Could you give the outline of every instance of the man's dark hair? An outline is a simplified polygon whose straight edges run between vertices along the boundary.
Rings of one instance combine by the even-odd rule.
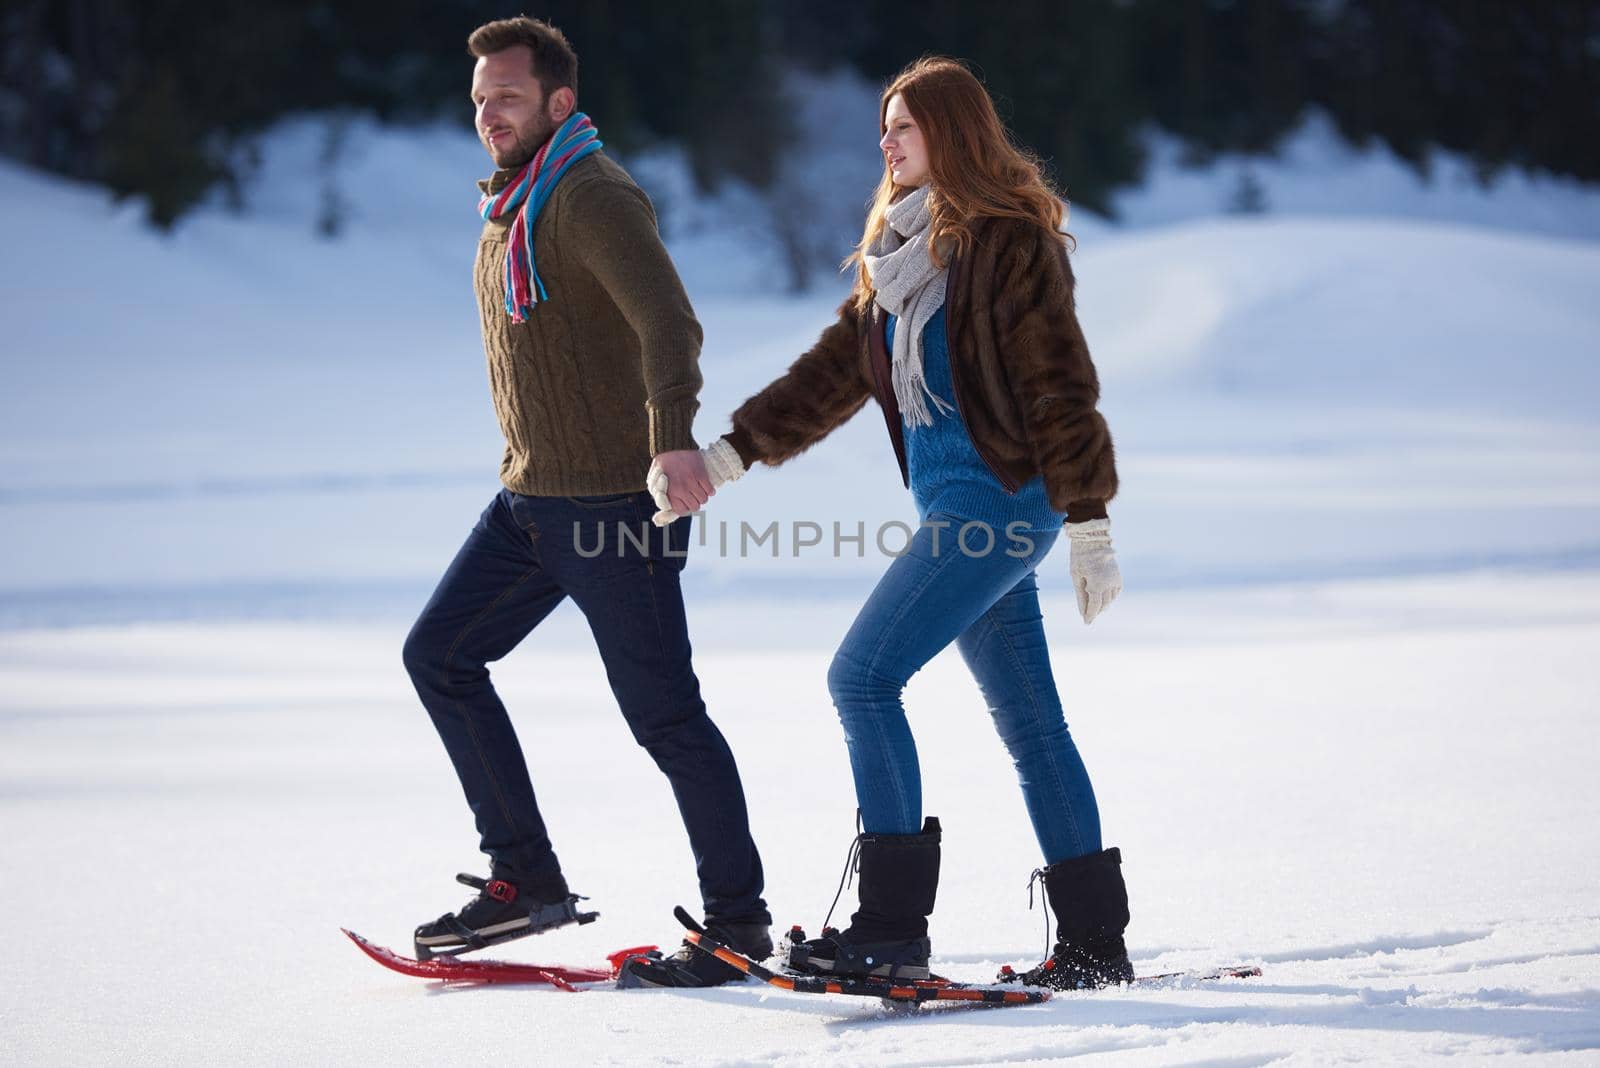
[[[532,54],[532,71],[546,96],[559,88],[568,88],[577,93],[578,60],[575,51],[561,31],[545,22],[525,16],[491,21],[479,27],[468,36],[467,45],[470,54],[480,58],[519,45],[527,46]]]

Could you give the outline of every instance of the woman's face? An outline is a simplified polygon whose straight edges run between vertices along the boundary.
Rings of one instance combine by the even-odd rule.
[[[918,187],[926,183],[929,177],[929,159],[923,132],[912,117],[901,95],[896,93],[889,101],[885,115],[885,130],[880,143],[895,184],[904,187]]]

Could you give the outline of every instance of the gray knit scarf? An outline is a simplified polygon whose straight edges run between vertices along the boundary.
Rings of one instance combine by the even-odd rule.
[[[947,271],[934,265],[929,252],[928,235],[931,218],[928,202],[930,187],[925,185],[886,208],[886,225],[879,239],[864,253],[864,263],[875,290],[876,304],[897,318],[892,354],[892,382],[905,426],[932,426],[927,398],[945,415],[955,410],[927,387],[924,376],[922,334],[926,325],[945,301]]]

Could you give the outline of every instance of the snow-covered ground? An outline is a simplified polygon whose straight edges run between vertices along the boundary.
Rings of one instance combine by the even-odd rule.
[[[465,900],[450,874],[478,868],[468,818],[444,757],[396,662],[403,625],[173,624],[11,633],[0,644],[1,900],[14,920],[0,969],[0,1058],[9,1063],[483,1063],[998,1063],[1102,1052],[1111,1064],[1413,1062],[1437,1056],[1572,1051],[1572,1063],[1593,1063],[1600,1035],[1600,788],[1594,773],[1600,576],[1505,574],[1134,596],[1086,630],[1059,597],[1045,606],[1070,721],[1097,780],[1108,841],[1123,847],[1134,917],[1129,948],[1146,970],[1256,961],[1262,978],[1212,985],[1063,996],[1041,1007],[884,1018],[875,1004],[741,988],[692,993],[441,988],[379,970],[338,935],[340,925],[404,947],[411,927]],[[603,912],[600,923],[496,950],[502,958],[592,963],[621,946],[674,939],[671,906],[697,900],[686,845],[665,786],[611,707],[596,658],[569,624],[542,632],[496,671],[522,733],[568,878]],[[811,641],[744,649],[731,637],[703,640],[697,660],[709,703],[741,759],[777,918],[820,926],[853,829],[848,769],[822,678],[848,605],[816,610]],[[1040,955],[1044,926],[1023,888],[1038,857],[1009,767],[959,659],[945,654],[909,687],[931,811],[945,822],[944,874],[932,928],[939,968],[975,980]],[[755,600],[742,609],[747,627],[775,610]]]
[[[422,1060],[963,1063],[1101,1054],[1120,1063],[1259,1063],[1534,1053],[1592,1063],[1600,1038],[1600,794],[1595,782],[1600,628],[1600,193],[1515,174],[1483,191],[1442,158],[1428,187],[1383,154],[1352,154],[1313,119],[1276,162],[1225,160],[1191,173],[1162,145],[1149,183],[1120,197],[1121,226],[1075,212],[1080,313],[1101,371],[1125,487],[1113,507],[1127,594],[1093,629],[1077,623],[1060,556],[1045,562],[1046,615],[1069,717],[1100,790],[1108,841],[1124,847],[1135,918],[1129,944],[1144,969],[1254,960],[1268,973],[1248,983],[1064,997],[1041,1008],[882,1019],[873,1007],[742,989],[689,994],[436,989],[379,971],[337,936],[340,924],[400,945],[414,924],[461,903],[450,874],[480,866],[456,784],[398,663],[403,630],[495,485],[499,453],[468,280],[481,149],[455,131],[395,133],[352,122],[337,171],[351,206],[340,241],[315,238],[323,125],[309,119],[274,136],[244,217],[210,209],[161,237],[96,192],[0,163],[0,832],[0,901],[15,927],[0,969],[0,1060],[10,1063]],[[831,552],[831,530],[912,518],[874,411],[787,467],[756,472],[714,499],[685,577],[703,687],[744,766],[778,920],[819,924],[851,834],[848,770],[823,682],[828,656],[885,560]],[[564,608],[499,669],[574,886],[593,896],[604,921],[503,953],[586,964],[622,945],[672,939],[671,905],[695,902],[685,843],[663,784],[616,716],[579,619]],[[1038,955],[1044,924],[1023,889],[1036,855],[1008,765],[957,657],[946,653],[907,692],[925,764],[927,806],[949,829],[934,941],[941,968],[969,979]],[[701,439],[813,339],[844,290],[837,279],[788,297],[781,250],[758,241],[762,205],[735,188],[697,201],[670,154],[642,160],[707,334]],[[780,557],[719,552],[718,531],[780,522]],[[1221,215],[1246,168],[1261,185],[1267,214]],[[797,523],[818,523],[824,544],[791,555]]]

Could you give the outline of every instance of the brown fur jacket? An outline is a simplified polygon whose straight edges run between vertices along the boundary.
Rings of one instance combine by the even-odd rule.
[[[1044,227],[1020,220],[994,217],[974,223],[972,247],[950,261],[945,310],[955,401],[977,451],[1009,493],[1042,471],[1049,501],[1073,522],[1101,517],[1118,486],[1111,435],[1097,408],[1099,381],[1075,314],[1073,273],[1062,241]],[[871,396],[882,406],[904,480],[908,485],[901,420],[891,384],[889,359],[884,342],[885,314],[875,304],[866,315],[857,312],[853,300],[840,307],[838,320],[779,378],[742,404],[732,416],[733,432],[727,436],[747,466],[758,460],[774,466],[803,452],[853,416]]]

